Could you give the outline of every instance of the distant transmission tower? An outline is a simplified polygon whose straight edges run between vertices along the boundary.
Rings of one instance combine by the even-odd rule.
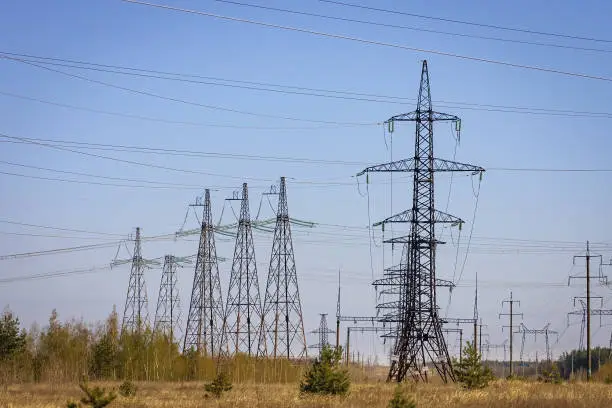
[[[122,325],[122,332],[140,333],[146,325],[148,320],[148,305],[147,294],[144,276],[144,267],[146,261],[142,258],[140,228],[136,227],[136,232],[134,250],[131,262],[131,269],[127,294]]]
[[[226,304],[223,335],[226,339],[223,343],[230,355],[238,353],[245,353],[251,356],[256,355],[258,350],[258,344],[261,333],[263,313],[261,304],[249,208],[247,183],[244,183],[240,199],[236,194],[231,200],[241,200],[241,208],[237,232],[234,255]]]
[[[286,191],[285,177],[281,177],[275,229],[263,311],[263,318],[259,354],[263,356],[267,354],[271,357],[301,358],[307,355],[306,343],[295,261],[294,256]]]
[[[413,199],[411,208],[387,219],[386,222],[404,222],[410,225],[409,235],[392,239],[394,243],[408,244],[407,263],[400,266],[403,270],[399,278],[401,282],[399,315],[400,319],[397,329],[397,338],[388,379],[400,382],[409,374],[416,380],[428,381],[427,362],[431,361],[443,381],[454,381],[454,376],[446,343],[443,335],[436,295],[436,281],[435,258],[436,246],[441,243],[435,236],[435,223],[461,224],[463,220],[435,209],[434,202],[434,172],[469,172],[475,174],[484,172],[483,168],[442,159],[434,158],[433,123],[437,120],[454,122],[458,136],[460,128],[460,119],[456,116],[433,111],[432,106],[427,61],[423,61],[418,101],[416,111],[391,117],[387,122],[390,131],[393,131],[395,122],[411,121],[416,123],[416,131],[414,157],[367,168],[358,175],[373,172],[413,172]]]
[[[194,350],[205,355],[214,356],[219,354],[223,338],[223,305],[216,250],[209,189],[205,189],[204,203],[201,202],[201,198],[196,199],[196,203],[190,206],[203,207],[203,214],[200,233],[198,252],[196,260],[192,292],[184,342],[184,351]]]
[[[178,258],[172,255],[166,255],[164,258],[163,272],[162,273],[158,298],[154,326],[155,332],[166,336],[173,342],[179,327],[180,309],[180,303],[176,271],[181,262],[187,262],[186,258]]]
[[[320,314],[321,318],[319,328],[310,332],[313,334],[318,334],[319,339],[317,344],[309,346],[312,348],[319,349],[319,354],[326,346],[330,346],[328,339],[328,335],[336,332],[328,328],[327,319],[327,314]]]

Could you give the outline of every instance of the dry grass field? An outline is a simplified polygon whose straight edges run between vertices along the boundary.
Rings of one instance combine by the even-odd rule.
[[[138,383],[138,394],[133,398],[119,397],[109,406],[117,408],[149,408],[252,407],[357,407],[379,408],[386,407],[394,391],[394,385],[382,383],[370,383],[352,384],[349,396],[343,397],[299,396],[297,384],[237,384],[234,389],[217,400],[207,397],[202,383],[151,383]],[[406,393],[413,395],[419,408],[444,408],[448,407],[493,408],[505,407],[522,408],[612,408],[612,384],[575,382],[558,385],[516,381],[498,381],[482,391],[464,391],[453,385],[406,385]],[[24,385],[4,386],[0,392],[0,408],[65,408],[67,400],[80,398],[80,391],[76,385]],[[118,383],[102,383],[106,387],[118,387]]]

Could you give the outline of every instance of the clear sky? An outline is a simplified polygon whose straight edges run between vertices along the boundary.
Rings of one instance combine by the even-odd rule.
[[[596,76],[600,79],[558,74],[296,32],[110,0],[86,1],[71,0],[45,1],[23,0],[0,3],[0,53],[15,53],[0,59],[0,244],[4,255],[104,243],[109,246],[88,250],[0,261],[0,305],[10,305],[26,325],[45,322],[54,307],[63,319],[103,320],[115,303],[122,313],[129,272],[129,266],[39,280],[1,281],[8,278],[107,266],[118,250],[114,241],[125,238],[140,225],[144,238],[173,233],[182,225],[187,205],[208,186],[213,190],[213,217],[229,223],[235,218],[225,200],[245,181],[249,183],[253,218],[261,204],[260,219],[274,216],[270,204],[260,195],[281,176],[287,176],[289,209],[293,217],[318,223],[316,229],[294,228],[294,242],[306,330],[315,329],[321,313],[335,314],[337,270],[342,269],[342,314],[373,315],[375,295],[370,283],[400,252],[382,249],[379,229],[371,242],[366,225],[410,206],[411,188],[407,175],[377,175],[370,178],[369,192],[352,177],[367,165],[412,156],[414,127],[397,125],[392,140],[379,123],[396,114],[414,110],[422,59],[428,59],[435,109],[462,117],[462,133],[455,160],[486,167],[475,212],[478,178],[440,176],[436,183],[437,206],[466,220],[457,254],[457,232],[439,231],[447,245],[439,250],[438,276],[458,281],[449,306],[447,293],[439,292],[441,309],[456,317],[472,317],[475,272],[480,280],[479,310],[492,344],[500,344],[508,334],[501,331],[501,302],[512,290],[528,327],[541,328],[547,323],[563,334],[554,352],[576,347],[580,324],[567,327],[566,313],[574,309],[572,297],[584,294],[582,283],[566,287],[569,274],[583,274],[583,262],[572,268],[572,256],[581,254],[588,239],[607,263],[612,255],[609,172],[521,171],[517,169],[609,169],[612,35],[609,23],[612,4],[604,1],[562,2],[553,7],[544,2],[360,1],[349,2],[419,15],[596,39],[588,40],[497,29],[350,7],[313,0],[291,2],[250,0],[246,3],[381,24],[356,23],[205,0],[162,1],[172,6],[422,49]],[[196,253],[197,236],[184,240],[144,240],[143,255],[149,258]],[[115,68],[80,69],[73,62],[42,60],[17,54],[199,76],[161,79]],[[256,253],[262,297],[271,246],[271,234],[255,232]],[[456,144],[447,124],[435,127],[436,156],[452,159]],[[183,316],[187,314],[193,269],[187,265],[179,274]],[[161,269],[146,271],[150,316],[154,314]],[[593,320],[594,344],[608,345],[612,320]],[[373,337],[363,336],[358,349],[368,354],[382,354],[385,348]],[[543,339],[527,338],[526,355],[543,354]],[[233,240],[219,236],[218,254],[231,259]],[[596,285],[593,292],[603,297],[604,307],[612,307],[610,289]],[[174,149],[160,154],[145,153],[116,146]],[[219,265],[225,290],[231,262]],[[15,222],[89,232],[23,226]],[[190,213],[186,227],[197,227],[197,219]],[[450,336],[451,350],[456,350],[456,338]],[[130,256],[122,246],[120,257]]]

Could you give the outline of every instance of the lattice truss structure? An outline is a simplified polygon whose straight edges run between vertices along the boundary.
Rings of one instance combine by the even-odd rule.
[[[223,339],[223,326],[224,312],[215,241],[215,227],[213,223],[209,189],[205,189],[204,203],[197,199],[193,207],[203,207],[203,211],[198,250],[195,267],[193,284],[184,342],[184,350],[193,350],[204,355],[211,356],[219,355]]]
[[[165,336],[173,342],[176,335],[180,335],[180,302],[178,286],[177,268],[183,264],[190,262],[189,258],[177,257],[173,255],[165,255],[163,269],[160,282],[159,292],[154,323],[154,329],[155,333]]]
[[[320,314],[321,317],[320,320],[319,328],[310,332],[312,334],[318,334],[318,343],[310,346],[309,347],[314,349],[318,349],[320,354],[325,347],[329,347],[330,345],[328,338],[329,338],[329,334],[335,333],[336,332],[328,328],[327,318],[327,314]]]
[[[303,321],[294,253],[291,235],[291,221],[289,216],[285,177],[281,177],[278,195],[278,207],[276,215],[276,222],[264,303],[261,336],[259,346],[259,356],[267,355],[274,358],[284,357],[290,359],[301,358],[307,356],[307,347]]]
[[[241,202],[241,208],[236,236],[236,240],[225,313],[223,334],[224,336],[223,347],[227,347],[227,355],[234,355],[238,353],[244,353],[250,356],[257,355],[263,319],[263,311],[261,303],[250,216],[247,184],[243,183],[242,196],[231,198]]]
[[[112,267],[124,264],[131,263],[131,268],[122,323],[122,333],[140,333],[147,327],[149,319],[148,312],[148,300],[144,274],[144,269],[150,265],[159,263],[154,260],[147,260],[142,257],[141,242],[141,230],[137,226],[134,242],[134,249],[132,257],[129,259],[119,260],[115,259],[111,264]]]
[[[386,121],[391,132],[396,122],[415,122],[416,127],[414,157],[369,167],[357,175],[379,172],[411,172],[413,176],[413,196],[411,208],[385,219],[383,223],[409,223],[409,235],[393,238],[385,243],[405,245],[405,256],[396,271],[389,271],[385,279],[395,280],[399,285],[388,285],[390,291],[397,291],[397,308],[383,316],[383,322],[390,321],[395,324],[395,339],[394,350],[388,380],[403,381],[408,374],[417,380],[428,381],[427,363],[432,364],[444,382],[455,380],[446,343],[443,334],[436,297],[436,286],[439,282],[436,277],[435,247],[443,242],[436,240],[435,227],[436,223],[461,224],[461,219],[435,209],[434,200],[434,173],[439,172],[466,172],[476,174],[484,172],[483,168],[462,163],[435,158],[433,139],[434,121],[453,121],[459,134],[460,120],[457,116],[436,112],[432,108],[429,77],[427,62],[423,61],[417,107],[414,112],[394,116]],[[393,309],[393,305],[386,305],[381,308]]]

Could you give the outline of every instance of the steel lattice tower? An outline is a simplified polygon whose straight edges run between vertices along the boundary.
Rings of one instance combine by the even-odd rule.
[[[203,215],[191,297],[184,342],[184,350],[195,350],[206,355],[215,356],[219,354],[223,335],[223,305],[216,250],[209,189],[206,189],[203,205],[198,199],[192,206],[203,206]]]
[[[319,328],[310,332],[310,333],[314,334],[318,334],[319,340],[317,344],[309,347],[319,349],[319,354],[326,346],[330,346],[328,339],[328,335],[336,332],[328,328],[327,319],[327,314],[320,314],[321,318]]]
[[[175,333],[179,326],[178,325],[180,314],[180,302],[177,281],[176,269],[180,260],[176,257],[172,255],[166,255],[164,258],[163,272],[161,278],[154,325],[155,332],[166,336],[173,342]]]
[[[435,223],[459,224],[463,220],[435,209],[434,202],[434,173],[457,171],[480,173],[485,170],[480,167],[435,158],[433,152],[433,125],[435,121],[446,121],[455,122],[458,133],[461,121],[457,116],[436,112],[432,108],[429,77],[427,63],[423,60],[420,86],[416,111],[391,117],[386,122],[392,132],[395,122],[416,122],[414,157],[367,168],[359,174],[374,172],[413,172],[413,194],[412,207],[385,220],[385,222],[405,222],[410,224],[410,235],[395,238],[388,242],[407,244],[406,264],[401,266],[399,300],[397,338],[394,348],[394,355],[388,378],[389,380],[402,381],[410,374],[414,379],[428,380],[426,364],[431,362],[444,382],[455,380],[446,343],[443,336],[440,316],[436,298],[436,284],[435,253],[437,244],[442,243],[435,238]]]
[[[144,275],[144,266],[145,262],[142,257],[141,250],[141,245],[140,228],[136,227],[136,232],[134,250],[132,258],[131,269],[127,294],[122,325],[122,332],[128,331],[140,333],[148,320],[148,303]]]
[[[235,248],[225,312],[224,327],[223,333],[226,339],[223,343],[230,355],[245,353],[251,356],[257,354],[262,325],[263,313],[261,303],[250,216],[247,184],[243,183],[241,200],[241,207],[236,238]]]
[[[285,177],[281,177],[278,206],[275,229],[264,303],[262,328],[259,349],[259,353],[262,357],[267,354],[271,357],[301,358],[307,355],[306,343],[293,247],[287,201]]]

